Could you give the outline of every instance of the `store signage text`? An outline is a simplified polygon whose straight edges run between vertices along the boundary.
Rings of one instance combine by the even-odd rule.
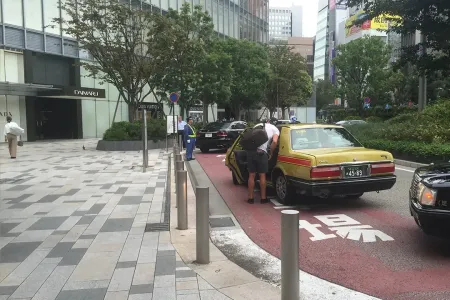
[[[67,87],[65,88],[64,89],[64,93],[68,96],[86,97],[101,98],[105,98],[106,93],[104,89],[85,88],[83,87]]]
[[[393,241],[394,239],[380,230],[375,229],[369,225],[364,225],[350,217],[344,214],[336,214],[334,215],[324,215],[316,216],[314,217],[327,226],[329,230],[336,233],[326,233],[321,229],[323,224],[313,224],[305,220],[299,220],[299,228],[307,231],[311,234],[310,241],[319,241],[339,237],[356,241],[371,242],[376,242],[377,238],[381,241]]]
[[[10,112],[0,112],[0,116],[4,117],[9,116],[13,117],[12,116],[12,113]]]
[[[74,90],[74,94],[76,95],[85,96],[90,96],[95,97],[99,96],[99,93],[94,91],[88,91]]]

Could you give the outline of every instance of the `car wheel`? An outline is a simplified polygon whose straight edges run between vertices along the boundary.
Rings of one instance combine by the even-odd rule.
[[[277,196],[281,204],[287,205],[292,203],[293,191],[293,189],[288,183],[285,176],[281,173],[276,176],[275,183],[275,188]]]
[[[209,152],[209,148],[205,147],[201,147],[200,149],[202,153],[208,153]]]
[[[239,183],[236,176],[234,172],[232,172],[232,176],[233,184],[235,185],[239,185]]]
[[[358,199],[364,195],[364,193],[360,193],[356,194],[349,194],[345,196],[349,199]]]

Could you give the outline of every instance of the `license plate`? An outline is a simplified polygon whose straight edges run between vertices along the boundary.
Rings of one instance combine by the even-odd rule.
[[[210,133],[206,133],[205,136],[207,138],[211,138],[212,136],[212,134]]]
[[[366,173],[367,167],[363,166],[355,166],[353,167],[344,167],[344,177],[349,178],[362,177],[366,176]]]

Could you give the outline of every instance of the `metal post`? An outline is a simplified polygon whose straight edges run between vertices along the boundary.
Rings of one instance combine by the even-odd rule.
[[[281,210],[282,217],[281,222],[281,300],[295,300],[299,299],[299,212],[295,210]]]
[[[184,161],[182,160],[178,160],[180,161],[176,161],[176,171],[180,171],[184,170]]]
[[[148,166],[148,139],[147,122],[147,111],[145,108],[143,111],[144,133],[144,146],[145,164],[146,169]]]
[[[148,166],[146,158],[147,140],[147,130],[146,115],[146,111],[144,108],[143,113],[143,118],[144,120],[142,128],[142,132],[143,148],[142,155],[143,153],[143,171],[145,174],[146,170],[147,166]]]
[[[420,74],[419,79],[419,88],[418,103],[418,107],[419,111],[423,111],[425,109],[427,100],[427,80],[426,73],[424,72]],[[421,31],[420,34],[420,44],[419,55],[420,57],[426,54],[426,50],[425,45],[426,40],[425,36]]]
[[[176,196],[177,202],[177,218],[178,224],[177,228],[180,230],[184,230],[188,229],[187,206],[187,171],[183,170],[177,172],[177,192]]]
[[[196,262],[200,264],[206,264],[210,263],[210,255],[209,240],[210,236],[209,227],[209,187],[197,187],[196,190]]]

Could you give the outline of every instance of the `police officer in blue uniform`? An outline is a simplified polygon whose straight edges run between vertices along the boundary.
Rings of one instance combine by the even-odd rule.
[[[187,120],[188,123],[185,125],[184,130],[184,137],[186,148],[186,159],[187,161],[194,160],[192,156],[193,152],[195,148],[196,137],[196,133],[194,127],[192,126],[193,122],[193,120],[190,116]]]

